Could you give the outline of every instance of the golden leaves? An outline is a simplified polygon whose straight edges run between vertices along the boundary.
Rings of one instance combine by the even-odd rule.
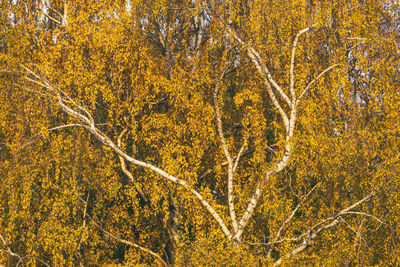
[[[90,223],[94,221],[122,238],[130,239],[157,252],[166,260],[173,253],[171,233],[174,210],[172,203],[177,203],[179,216],[179,236],[176,265],[252,265],[275,260],[297,246],[297,242],[284,242],[274,247],[273,259],[268,259],[268,248],[243,245],[233,250],[213,220],[192,195],[150,171],[126,164],[149,201],[143,200],[121,168],[112,148],[104,147],[81,127],[52,128],[78,122],[57,110],[54,99],[27,91],[30,85],[19,80],[24,74],[18,63],[32,63],[68,97],[92,114],[97,127],[114,141],[126,127],[127,133],[122,140],[122,150],[135,158],[151,163],[184,180],[201,194],[228,224],[227,167],[218,138],[212,99],[216,78],[225,71],[219,94],[223,130],[230,153],[236,157],[244,141],[248,143],[241,156],[233,183],[238,218],[243,214],[256,185],[268,166],[275,164],[285,152],[285,130],[267,95],[265,87],[242,47],[227,35],[224,19],[231,17],[232,26],[245,43],[258,51],[282,90],[289,94],[290,53],[293,39],[298,30],[316,23],[320,24],[299,39],[294,69],[295,89],[298,96],[307,84],[329,66],[340,62],[340,68],[332,70],[315,82],[303,98],[298,110],[293,152],[289,167],[262,188],[264,194],[243,237],[243,241],[270,242],[299,202],[316,183],[319,187],[296,213],[284,232],[284,237],[296,237],[314,224],[364,196],[365,191],[376,190],[380,192],[377,201],[359,208],[379,217],[385,215],[394,230],[399,212],[398,198],[399,124],[398,61],[397,29],[389,17],[395,13],[378,1],[363,4],[359,0],[333,4],[326,1],[233,1],[228,7],[211,0],[211,7],[200,1],[129,1],[130,11],[125,1],[68,1],[68,26],[55,26],[36,10],[41,3],[33,1],[26,10],[21,2],[12,3],[11,17],[2,15],[0,23],[4,37],[0,38],[0,69],[10,69],[14,74],[0,72],[0,173],[2,180],[0,199],[0,223],[16,252],[41,256],[52,265],[90,264],[152,264],[155,260],[142,252],[117,244]],[[366,265],[397,257],[391,241],[397,239],[383,226],[372,234],[377,225],[368,220],[361,232],[368,244],[360,243],[360,252],[353,250],[354,230],[362,226],[360,218],[352,215],[332,231],[325,231],[310,250],[287,264],[310,264],[333,265],[345,258],[355,264]],[[203,41],[195,45],[200,30],[195,22],[202,13],[205,17]],[[62,14],[64,1],[52,1],[49,7]],[[283,104],[285,112],[291,108]]]

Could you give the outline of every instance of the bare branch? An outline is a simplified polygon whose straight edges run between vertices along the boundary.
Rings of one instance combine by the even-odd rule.
[[[15,153],[17,153],[26,147],[35,142],[41,137],[42,137],[42,134],[38,133],[30,137],[28,142],[26,143],[25,143],[18,148]],[[51,131],[64,128],[73,127],[84,127],[83,125],[79,124],[70,124],[68,125],[63,125],[55,127],[48,129],[48,131]],[[10,145],[4,144],[8,146]]]
[[[226,140],[223,133],[222,123],[219,105],[218,104],[218,95],[219,85],[223,78],[226,72],[226,69],[221,75],[216,82],[214,93],[213,98],[214,96],[214,103],[216,115],[218,132],[225,156],[228,162],[228,205],[233,227],[235,232],[237,231],[238,227],[234,203],[234,194],[233,179],[234,173],[233,160],[229,152],[227,145]]]
[[[244,241],[243,243],[245,244],[252,245],[269,246],[278,244],[289,241],[297,241],[304,237],[302,234],[301,236],[300,236],[293,238],[283,238],[276,241],[268,242],[269,243],[261,242],[254,242]]]
[[[33,75],[37,80],[35,80],[31,79],[26,76],[24,76],[24,78],[31,82],[35,83],[51,91],[54,89],[52,87],[46,79],[40,76],[36,73],[27,67],[21,64],[19,64],[22,68],[26,70],[29,74]],[[40,81],[41,81],[45,83],[45,85],[39,82]]]
[[[68,1],[64,0],[63,13],[62,15],[60,12],[53,8],[48,5],[45,4],[46,8],[53,11],[54,12],[61,18],[61,21],[56,19],[52,17],[46,13],[43,12],[45,16],[49,18],[58,24],[63,26],[67,26],[68,22],[68,15],[67,2]]]
[[[312,28],[310,27],[306,27],[298,32],[293,42],[291,54],[290,67],[289,74],[289,78],[290,90],[292,97],[292,101],[294,102],[296,98],[296,95],[294,87],[295,81],[294,73],[295,59],[295,55],[297,47],[298,40],[302,34],[306,33],[307,32]],[[313,25],[312,27],[316,26],[317,25]]]
[[[337,225],[341,221],[340,217],[358,206],[370,200],[370,199],[376,194],[372,193],[370,194],[354,204],[344,209],[334,216],[328,218],[316,224],[312,227],[305,233],[298,237],[306,237],[301,245],[293,250],[289,252],[276,261],[273,266],[277,266],[281,265],[284,261],[289,259],[293,256],[300,253],[312,245],[314,239],[319,236],[320,233]],[[327,225],[323,225],[328,222],[333,221]]]
[[[374,219],[380,223],[381,224],[385,224],[386,226],[386,223],[377,218],[377,217],[370,214],[369,214],[362,212],[358,212],[348,211],[341,214],[344,215],[349,214],[362,215],[368,217],[370,217]]]
[[[263,62],[260,55],[253,47],[246,45],[242,39],[228,26],[228,32],[238,43],[247,49],[247,53],[253,63],[261,76],[265,85],[270,98],[273,104],[281,116],[286,129],[286,141],[285,152],[282,158],[274,167],[267,171],[264,178],[260,179],[243,215],[239,223],[239,228],[234,238],[239,240],[254,211],[261,196],[261,187],[265,181],[269,180],[273,176],[285,168],[288,162],[292,152],[292,144],[291,139],[293,135],[296,121],[296,103],[291,101],[286,94],[275,81],[272,77],[270,72],[266,65]],[[290,114],[290,120],[280,104],[273,91],[272,85],[275,89],[286,102],[291,109]]]
[[[45,13],[44,14],[45,16],[54,22],[60,25],[62,24],[61,21],[60,21]]]
[[[149,249],[139,245],[133,242],[116,236],[106,230],[98,224],[93,220],[92,219],[92,223],[100,230],[109,237],[113,238],[114,239],[119,242],[129,246],[131,246],[149,254],[155,257],[163,266],[167,267],[168,265],[162,258],[159,254]]]
[[[48,131],[51,131],[65,128],[72,127],[84,127],[80,124],[69,124],[67,125],[62,125],[48,129]]]
[[[0,239],[5,247],[6,247],[6,250],[3,251],[6,252],[10,254],[11,256],[19,258],[21,261],[22,257],[16,253],[13,252],[9,246],[8,243],[4,237],[0,234]]]
[[[305,202],[308,197],[320,184],[321,183],[317,183],[306,195],[300,202],[292,212],[290,216],[286,219],[279,229],[273,242],[277,242],[280,237],[283,230],[288,223],[293,217],[302,204]],[[269,258],[273,247],[272,245],[269,249],[268,254]]]
[[[216,83],[213,98],[214,96],[214,105],[216,113],[217,124],[218,132],[223,149],[224,153],[229,165],[233,164],[232,163],[232,158],[227,147],[226,139],[225,138],[223,132],[222,123],[219,105],[218,102],[218,97],[219,85],[222,79],[225,74],[225,72],[217,79]]]
[[[16,267],[20,266],[20,264],[25,265],[23,261],[27,258],[34,258],[45,266],[48,267],[49,267],[51,266],[44,261],[37,257],[33,255],[28,255],[26,256],[25,256],[20,259],[19,260],[16,265]]]
[[[201,204],[210,214],[218,224],[223,232],[230,241],[232,236],[232,235],[219,215],[203,197],[203,196],[189,185],[183,180],[179,178],[173,176],[161,169],[151,164],[135,159],[128,155],[119,148],[109,137],[96,127],[96,124],[92,121],[91,117],[85,116],[85,114],[80,113],[75,110],[86,110],[76,103],[72,101],[67,101],[61,97],[61,90],[56,90],[54,86],[50,84],[51,88],[50,90],[54,90],[58,99],[58,105],[63,111],[79,121],[82,127],[83,127],[93,134],[102,144],[109,147],[114,150],[116,154],[122,157],[127,161],[131,163],[151,170],[160,175],[166,179],[179,185],[183,187],[194,195],[198,199]],[[69,104],[73,106],[71,108]]]
[[[81,247],[82,239],[82,234],[86,225],[86,219],[89,196],[90,196],[88,192],[86,199],[86,201],[83,201],[83,199],[79,198],[84,202],[84,210],[82,218],[83,222],[82,223],[82,229],[81,236],[78,243],[77,249],[76,249],[78,254]],[[80,261],[79,257],[78,255],[78,258]]]
[[[289,120],[287,115],[279,103],[272,89],[271,84],[273,84],[275,88],[285,100],[289,106],[293,105],[288,97],[280,88],[273,79],[268,69],[264,63],[263,63],[259,54],[256,50],[245,44],[241,38],[237,35],[228,27],[229,32],[238,43],[247,49],[248,55],[257,69],[262,78],[265,85],[267,89],[268,94],[270,97],[273,104],[277,109],[283,120],[287,131],[289,127]]]
[[[137,192],[138,192],[145,202],[148,202],[148,200],[136,181],[136,180],[132,174],[126,167],[125,160],[122,156],[118,155],[119,161],[120,159],[121,168],[125,175],[127,175],[131,181],[135,188]],[[127,132],[128,128],[125,128],[120,134],[117,139],[117,144],[121,149],[121,140],[124,134]]]
[[[215,166],[211,168],[210,168],[205,171],[204,172],[204,173],[200,175],[197,179],[200,180],[202,179],[209,174],[215,171],[216,166]],[[242,152],[241,156],[239,157],[242,157],[246,155],[250,154],[254,152],[254,150],[250,151],[248,151],[244,153]],[[225,161],[218,165],[223,166],[224,166],[228,165],[228,161],[225,160]],[[238,155],[237,155],[233,158],[237,158]],[[271,151],[274,153],[276,152]],[[270,149],[272,149],[271,147]]]
[[[298,102],[304,95],[315,82],[319,79],[326,73],[332,69],[340,65],[341,64],[335,64],[331,66],[330,66],[324,70],[306,86],[298,98],[297,101]]]
[[[64,0],[64,7],[62,8],[64,8],[63,12],[64,10],[62,17],[64,24],[64,26],[67,26],[68,24],[68,11],[67,0]]]
[[[341,217],[343,216],[339,216],[339,219],[354,233],[355,233],[357,239],[358,236],[360,239],[361,240],[366,244],[367,244],[366,240],[361,236],[361,232],[360,234],[359,231],[354,230],[348,222]]]
[[[47,5],[46,7],[54,12],[59,16],[62,17],[62,14],[60,12],[53,8]]]
[[[272,77],[272,76],[269,70],[265,64],[263,62],[260,55],[257,50],[256,50],[252,47],[249,46],[248,48],[251,52],[256,58],[258,62],[262,67],[262,69],[267,79],[278,92],[284,99],[290,107],[292,104],[290,99],[287,95],[282,89],[276,82]]]
[[[246,139],[243,143],[243,144],[240,149],[235,161],[233,168],[233,173],[235,173],[239,162],[240,160],[240,158],[244,150],[247,145],[247,141]]]
[[[290,140],[292,133],[293,135],[293,130],[289,130],[287,138],[287,143],[285,147],[285,152],[283,156],[280,161],[276,163],[277,164],[266,172],[264,177],[260,179],[248,204],[246,210],[241,219],[239,223],[239,229],[235,236],[240,237],[243,233],[244,229],[247,225],[254,212],[262,193],[261,188],[264,182],[265,183],[275,175],[284,169],[287,165],[292,152],[292,144]],[[291,117],[291,121],[295,120],[295,115]],[[293,122],[291,127],[294,127],[294,122]]]
[[[47,88],[47,86],[35,80],[31,79],[30,78],[25,76],[24,78],[27,80],[40,86],[43,87]],[[33,90],[32,92],[34,92]]]
[[[36,84],[44,88],[45,88],[51,92],[55,93],[55,96],[52,96],[58,98],[59,103],[62,102],[71,103],[75,109],[83,111],[85,114],[85,116],[81,116],[81,119],[86,120],[84,119],[89,119],[94,124],[94,120],[90,112],[85,108],[81,105],[79,105],[70,97],[66,93],[52,85],[50,81],[49,81],[44,77],[36,73],[32,70],[25,66],[21,64],[19,65],[24,69],[30,74],[34,76],[37,80],[30,79],[29,77],[25,76],[24,77],[26,80]],[[66,96],[68,100],[63,99],[61,96],[62,95]]]
[[[7,240],[0,234],[0,239],[3,244],[6,248],[5,250],[1,249],[0,252],[5,252],[9,254],[13,257],[19,258],[17,263],[16,266],[18,266],[21,264],[25,265],[24,264],[24,259],[31,257],[35,258],[36,260],[40,262],[44,265],[48,267],[50,267],[51,266],[39,258],[35,256],[31,255],[29,255],[22,257],[18,254],[12,251],[8,244]]]
[[[261,196],[261,188],[264,183],[264,181],[267,182],[271,176],[268,176],[267,179],[260,178],[259,182],[258,182],[256,187],[247,207],[245,212],[242,217],[239,223],[239,227],[238,230],[235,235],[235,239],[240,239],[241,235],[243,234],[244,230],[253,214],[255,208]]]

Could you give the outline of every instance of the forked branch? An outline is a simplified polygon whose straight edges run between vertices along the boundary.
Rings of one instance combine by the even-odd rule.
[[[281,236],[281,234],[283,230],[285,227],[294,216],[297,211],[300,207],[306,200],[309,196],[320,184],[321,183],[317,183],[306,195],[299,203],[289,216],[284,222],[279,229],[272,243],[274,244],[274,243],[278,241]],[[271,245],[268,251],[268,257],[270,257],[273,247],[273,245]]]
[[[217,127],[219,136],[224,153],[228,163],[228,205],[229,211],[233,227],[235,233],[238,228],[238,224],[236,216],[234,201],[234,190],[233,183],[234,169],[232,156],[231,156],[227,146],[226,140],[223,133],[222,122],[220,110],[218,100],[219,87],[226,72],[225,70],[218,79],[217,79],[213,96],[216,115]]]
[[[127,169],[126,165],[125,160],[122,156],[118,155],[119,161],[120,159],[121,168],[124,173],[131,181],[136,190],[145,202],[149,202],[147,198],[136,181],[136,180],[131,172]],[[128,129],[129,128],[125,128],[120,134],[117,139],[117,145],[120,149],[121,147],[121,140],[122,138],[126,133]]]
[[[280,104],[275,94],[272,89],[272,85],[287,103],[290,107],[292,105],[291,101],[284,91],[280,87],[275,81],[272,77],[270,72],[266,65],[262,61],[261,57],[257,51],[253,48],[245,43],[241,38],[228,27],[228,31],[237,42],[242,46],[246,48],[249,57],[255,66],[257,70],[261,76],[265,85],[269,96],[273,104],[278,111],[282,118],[287,131],[289,126],[289,120],[287,115]]]
[[[44,261],[37,257],[33,255],[28,255],[23,257],[16,253],[12,251],[6,239],[0,234],[0,240],[3,245],[6,248],[4,249],[0,249],[0,252],[4,252],[9,254],[13,257],[19,258],[18,259],[18,261],[16,265],[17,267],[21,265],[25,265],[24,262],[25,259],[30,258],[35,258],[35,260],[43,264],[44,266],[49,267],[51,266]]]
[[[284,261],[289,259],[295,255],[302,252],[313,244],[313,240],[319,236],[322,232],[335,226],[341,222],[341,216],[348,214],[348,212],[366,202],[372,199],[374,193],[370,194],[354,204],[342,210],[337,214],[322,221],[316,224],[312,227],[305,233],[299,236],[299,238],[304,238],[302,244],[298,247],[289,252],[283,256],[274,263],[274,266],[280,266]],[[325,224],[329,222],[329,224]]]

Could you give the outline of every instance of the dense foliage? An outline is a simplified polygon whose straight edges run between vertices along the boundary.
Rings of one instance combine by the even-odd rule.
[[[237,266],[274,264],[331,266],[340,264],[389,266],[399,262],[400,178],[400,9],[398,1],[248,0],[233,1],[149,0],[116,1],[1,0],[0,12],[0,264],[38,266],[154,265],[201,266],[206,265]]]

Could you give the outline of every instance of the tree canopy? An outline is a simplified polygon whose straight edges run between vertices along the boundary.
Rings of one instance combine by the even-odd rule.
[[[398,1],[248,0],[233,1],[205,0],[134,0],[128,1],[2,0],[0,8],[0,264],[36,266],[156,265],[169,266],[233,266],[376,265],[389,266],[399,262],[400,178],[400,6]]]

